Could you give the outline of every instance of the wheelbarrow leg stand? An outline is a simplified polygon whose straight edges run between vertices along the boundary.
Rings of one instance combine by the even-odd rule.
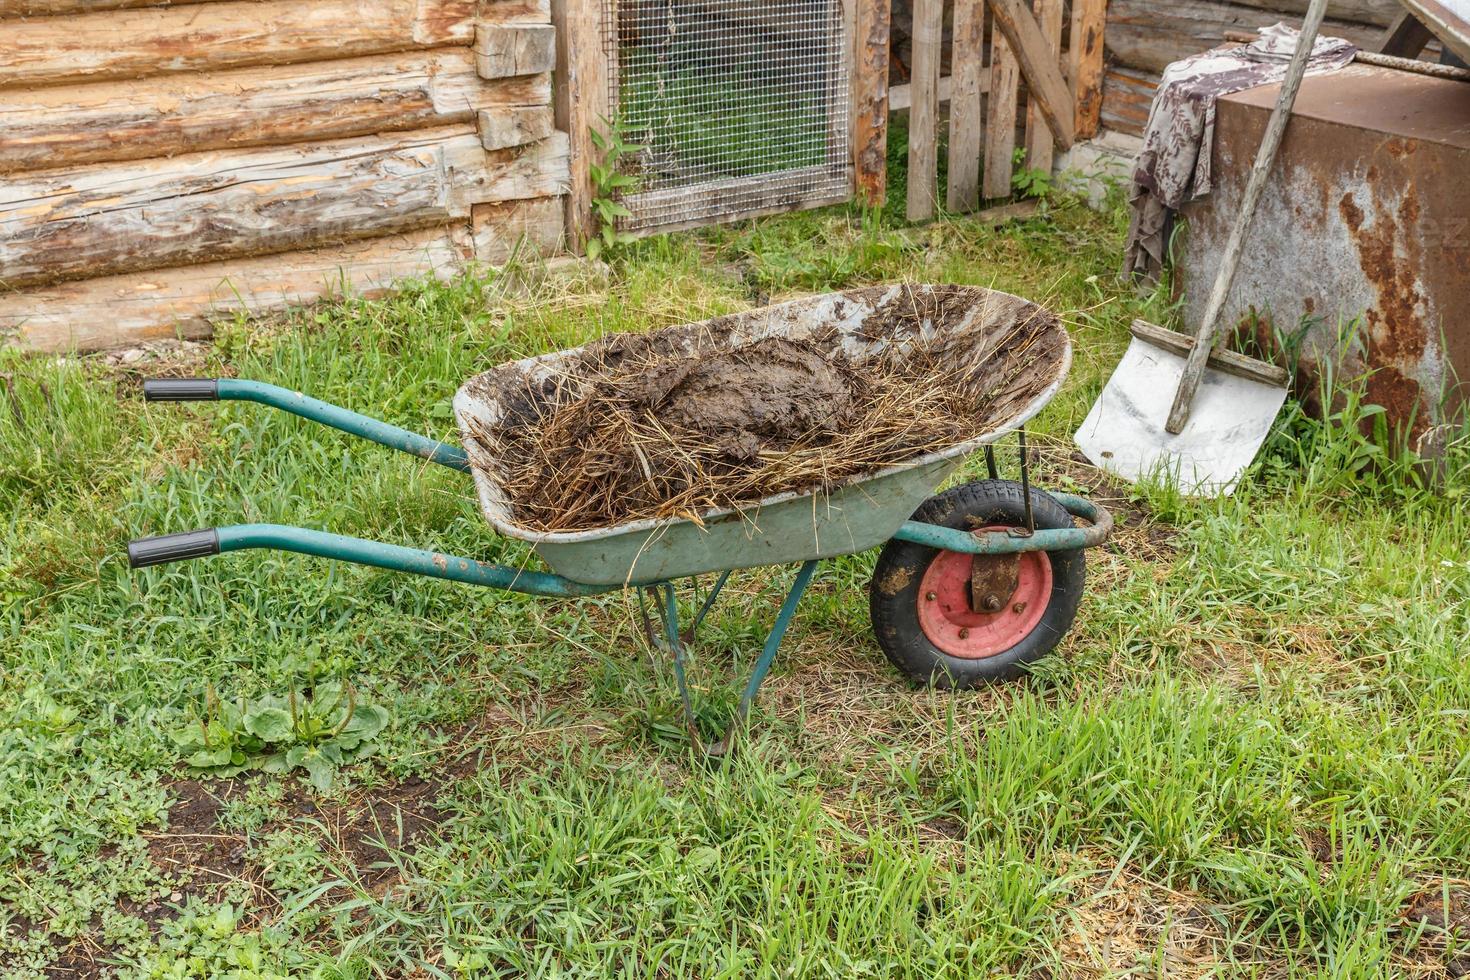
[[[675,674],[687,731],[692,744],[707,757],[721,757],[728,754],[739,729],[744,725],[754,700],[769,672],[786,631],[817,567],[818,560],[812,559],[802,564],[769,632],[762,651],[747,681],[735,714],[723,736],[715,743],[706,743],[698,732],[687,677],[686,639],[679,628],[674,586],[667,584],[658,586],[658,606],[664,630],[664,643],[673,653]],[[696,626],[710,607],[729,574],[724,573],[696,617]]]

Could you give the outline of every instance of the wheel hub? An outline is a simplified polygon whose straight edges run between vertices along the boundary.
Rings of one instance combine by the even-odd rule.
[[[919,625],[932,644],[948,655],[964,659],[981,659],[999,655],[1017,644],[1034,629],[1043,617],[1052,590],[1052,569],[1049,557],[1043,550],[1006,556],[974,556],[959,552],[941,551],[925,569],[917,599]],[[995,526],[980,529],[984,531],[1006,530]]]
[[[1007,555],[971,555],[970,576],[970,605],[973,610],[992,614],[1003,610],[1006,601],[1016,590],[1019,580],[1020,554]]]

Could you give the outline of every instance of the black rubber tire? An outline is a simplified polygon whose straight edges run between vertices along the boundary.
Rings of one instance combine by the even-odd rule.
[[[894,539],[888,542],[879,556],[869,587],[871,622],[877,641],[890,661],[916,682],[946,689],[969,688],[1022,675],[1027,665],[1048,654],[1071,628],[1085,587],[1085,552],[1081,549],[1049,553],[1053,583],[1046,611],[1032,631],[1007,650],[983,659],[963,659],[946,654],[931,642],[921,628],[918,616],[918,595],[923,575],[940,550]],[[996,480],[961,484],[929,499],[915,511],[911,519],[962,530],[991,525],[1024,526],[1024,498],[1021,483]],[[1072,516],[1049,495],[1032,487],[1031,496],[1036,529],[1073,528]]]

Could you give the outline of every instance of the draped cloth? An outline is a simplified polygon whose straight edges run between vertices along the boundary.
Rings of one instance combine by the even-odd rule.
[[[1224,95],[1283,80],[1300,32],[1282,23],[1260,29],[1258,39],[1248,45],[1222,46],[1173,63],[1166,68],[1153,101],[1140,152],[1134,166],[1130,196],[1131,215],[1122,275],[1156,283],[1163,266],[1174,214],[1184,203],[1209,194],[1212,185],[1211,160],[1217,100]],[[1319,74],[1337,70],[1354,60],[1358,47],[1343,39],[1319,36],[1315,41],[1306,73]]]

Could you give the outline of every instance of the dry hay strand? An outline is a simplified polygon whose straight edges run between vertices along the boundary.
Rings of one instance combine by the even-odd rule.
[[[1011,326],[979,357],[976,336],[936,331],[926,339],[916,325],[955,315],[932,296],[890,314],[873,328],[904,342],[881,343],[865,356],[844,354],[835,330],[805,340],[771,336],[735,346],[710,332],[696,338],[690,353],[686,327],[638,335],[614,335],[584,348],[553,377],[527,381],[505,400],[506,414],[496,426],[479,426],[474,437],[503,463],[501,486],[521,526],[540,531],[585,531],[643,519],[686,519],[698,522],[711,510],[740,510],[769,497],[790,493],[829,492],[863,476],[970,440],[1015,409],[1019,391],[1030,391],[1027,380],[1042,353],[1029,350],[1049,336],[1031,321],[1048,314],[1038,308]]]
[[[1218,918],[1222,914],[1196,895],[1162,886],[1125,870],[1114,874],[1100,873],[1079,879],[1070,898],[1067,925],[1059,947],[1060,975],[1077,980],[1145,974],[1184,978],[1219,977],[1232,944]],[[1249,950],[1237,950],[1249,960],[1253,960]]]

